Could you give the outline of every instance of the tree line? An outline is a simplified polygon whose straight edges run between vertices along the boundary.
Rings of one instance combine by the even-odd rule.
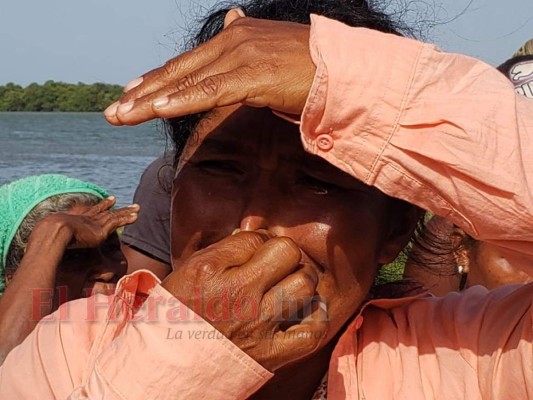
[[[123,91],[123,87],[119,85],[99,83],[89,84],[79,83],[75,84],[58,82],[50,80],[41,85],[34,82],[26,87],[11,83],[0,86],[0,111],[41,111],[45,112],[50,111],[73,112],[98,112],[102,111],[110,104],[117,100],[121,95]]]

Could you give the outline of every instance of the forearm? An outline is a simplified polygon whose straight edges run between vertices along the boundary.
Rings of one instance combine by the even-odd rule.
[[[0,361],[3,361],[11,349],[21,343],[24,339],[34,328],[39,320],[53,311],[53,305],[52,301],[55,288],[56,270],[70,241],[72,236],[68,228],[59,220],[51,218],[43,221],[35,227],[29,239],[26,252],[13,278],[9,283],[3,296],[0,300]]]
[[[303,143],[309,151],[319,155],[346,172],[394,197],[400,198],[446,217],[475,237],[529,256],[533,255],[533,200],[529,189],[533,184],[533,170],[529,154],[533,153],[532,129],[533,125],[533,103],[516,95],[511,84],[498,71],[483,63],[465,56],[442,53],[433,46],[390,35],[358,28],[350,28],[333,21],[314,17],[311,41],[312,54],[317,67],[317,74],[302,119]]]

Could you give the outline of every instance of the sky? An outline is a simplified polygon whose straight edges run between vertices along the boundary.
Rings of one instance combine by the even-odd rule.
[[[0,85],[11,82],[25,86],[33,82],[42,83],[48,80],[91,83],[96,82],[116,83],[123,85],[139,75],[162,64],[166,60],[176,54],[176,45],[180,43],[188,23],[216,0],[1,0],[0,5]],[[426,40],[437,44],[446,51],[466,54],[480,59],[495,66],[506,60],[527,40],[533,37],[533,0],[390,0],[397,3],[408,4],[411,10],[419,10],[407,14],[410,19],[430,21],[422,25],[426,31]]]

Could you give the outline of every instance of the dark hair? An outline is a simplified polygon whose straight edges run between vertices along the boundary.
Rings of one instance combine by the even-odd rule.
[[[238,1],[225,2],[216,6],[200,22],[201,26],[185,44],[185,50],[190,50],[208,41],[222,31],[225,17],[228,11],[234,8],[241,8],[247,16],[255,18],[293,22],[310,25],[310,14],[316,14],[337,20],[354,27],[364,27],[398,35],[414,36],[411,30],[399,22],[395,21],[381,10],[379,2],[370,3],[366,0],[242,0]],[[180,157],[187,142],[206,113],[201,113],[167,120],[165,125],[167,134],[173,143],[176,153],[176,163]]]
[[[418,268],[422,268],[434,275],[439,276],[452,276],[457,274],[457,266],[453,261],[450,265],[450,259],[454,254],[462,249],[474,249],[479,242],[451,222],[442,217],[434,216],[426,223],[419,226],[412,240],[408,257],[408,263]],[[453,235],[457,235],[458,241],[453,240]]]

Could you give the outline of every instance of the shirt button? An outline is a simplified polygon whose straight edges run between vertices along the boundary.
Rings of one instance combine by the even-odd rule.
[[[328,134],[322,134],[318,136],[316,140],[317,146],[320,150],[324,151],[328,151],[332,149],[334,144],[333,138]]]

